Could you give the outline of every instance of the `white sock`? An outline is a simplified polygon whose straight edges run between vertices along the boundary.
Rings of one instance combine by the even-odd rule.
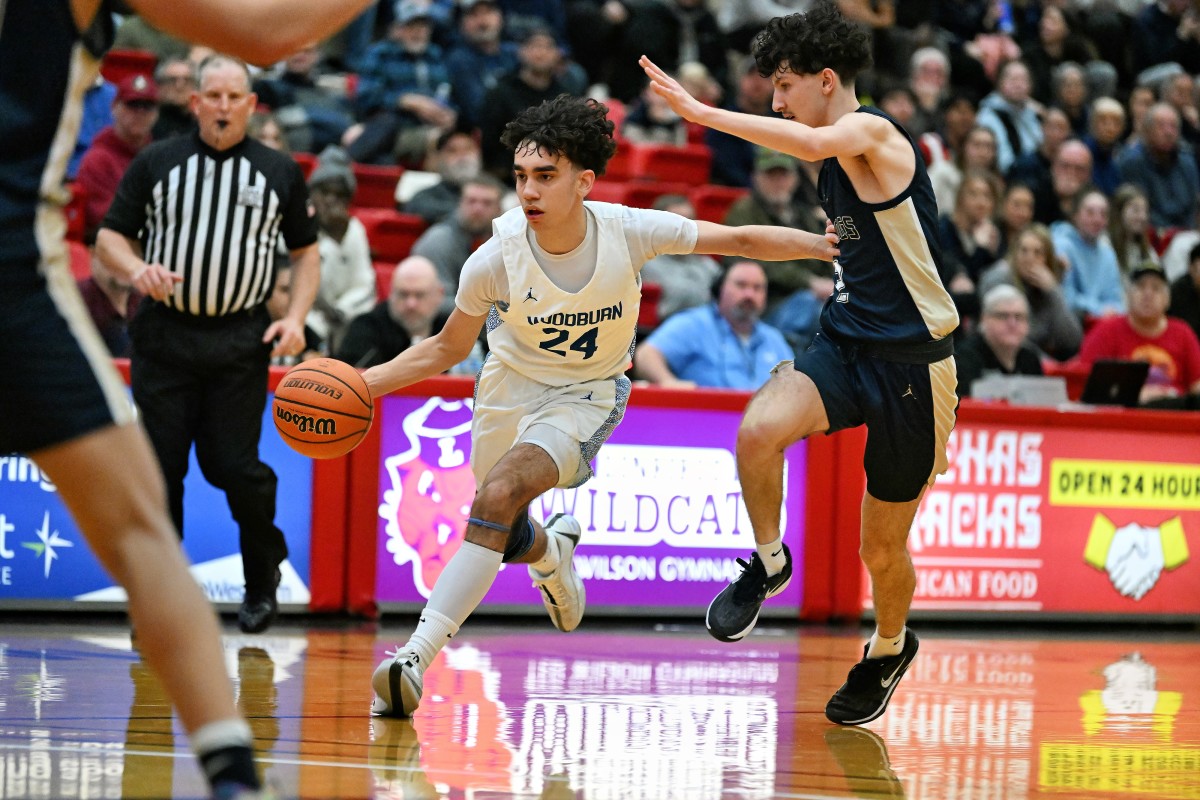
[[[756,544],[756,549],[765,569],[767,576],[772,576],[780,573],[786,564],[781,534],[774,540],[766,544]]]
[[[405,646],[416,650],[420,657],[419,666],[422,672],[458,631],[460,626],[444,615],[427,607],[422,611],[418,625]]]
[[[897,637],[887,638],[881,637],[877,628],[870,640],[867,654],[867,658],[878,658],[897,655],[902,652],[906,637],[906,627],[901,632]]]
[[[560,549],[556,536],[546,531],[546,548],[542,557],[528,566],[543,576],[548,576],[553,573],[560,563],[561,557]]]
[[[457,631],[482,600],[493,583],[502,563],[502,554],[471,542],[464,542],[447,564],[432,590],[430,598],[422,614],[422,619],[412,639],[426,666]]]
[[[250,727],[243,719],[235,717],[207,724],[191,734],[189,738],[192,750],[198,756],[223,748],[241,746],[250,747],[253,743],[253,737]]]

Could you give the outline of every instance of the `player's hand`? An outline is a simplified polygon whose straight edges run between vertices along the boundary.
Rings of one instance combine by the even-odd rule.
[[[823,238],[815,240],[811,257],[827,261],[833,261],[840,253],[838,246],[839,240],[834,223],[827,219],[827,225]]]
[[[288,317],[284,317],[271,324],[265,332],[262,340],[264,344],[274,342],[270,357],[277,358],[297,355],[303,352],[306,343],[303,323],[295,321]]]
[[[693,122],[698,121],[706,106],[695,98],[677,81],[652,62],[649,58],[644,55],[639,58],[639,63],[649,78],[654,92],[665,99],[675,113],[687,120]]]
[[[162,301],[173,293],[175,285],[183,280],[182,276],[174,274],[163,265],[155,263],[156,264],[145,264],[134,275],[132,279],[132,286],[143,294],[152,298],[157,301]]]

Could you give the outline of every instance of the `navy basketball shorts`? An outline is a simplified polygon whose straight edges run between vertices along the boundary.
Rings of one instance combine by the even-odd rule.
[[[30,453],[73,439],[116,422],[127,422],[133,420],[132,406],[122,380],[68,272],[46,283],[36,275],[36,267],[9,264],[0,278],[0,357],[5,368],[0,370],[0,453]]]
[[[830,424],[829,433],[866,424],[867,438],[864,459],[868,493],[880,501],[899,503],[912,501],[948,467],[946,450],[948,437],[954,426],[958,401],[956,367],[952,356],[930,364],[896,363],[840,346],[819,332],[809,347],[795,362],[795,368],[811,378],[819,391]]]

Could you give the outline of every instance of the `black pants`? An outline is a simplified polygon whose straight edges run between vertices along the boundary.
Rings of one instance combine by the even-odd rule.
[[[183,493],[190,449],[195,444],[198,463],[207,481],[224,492],[233,518],[238,525],[247,594],[271,592],[276,566],[288,555],[284,536],[275,523],[277,478],[273,470],[259,459],[258,446],[266,398],[270,347],[260,341],[270,321],[263,307],[220,318],[198,318],[178,313],[148,299],[141,307],[132,324],[131,384],[134,398],[164,473],[170,510],[182,538],[183,532]]]

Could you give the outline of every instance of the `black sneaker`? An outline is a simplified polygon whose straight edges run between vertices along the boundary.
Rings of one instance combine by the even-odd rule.
[[[758,552],[753,552],[749,562],[737,558],[737,562],[744,567],[742,574],[714,598],[706,612],[706,626],[710,634],[718,640],[728,642],[738,641],[754,629],[763,601],[768,598],[775,596],[786,588],[792,575],[792,562],[789,549],[782,544],[785,563],[781,573],[768,577]]]
[[[864,647],[864,658],[851,668],[847,681],[833,696],[827,705],[825,713],[830,721],[844,725],[859,725],[872,721],[884,713],[892,694],[917,653],[919,642],[914,632],[910,628],[906,634],[905,643],[901,654],[876,658],[866,658],[869,645]]]

